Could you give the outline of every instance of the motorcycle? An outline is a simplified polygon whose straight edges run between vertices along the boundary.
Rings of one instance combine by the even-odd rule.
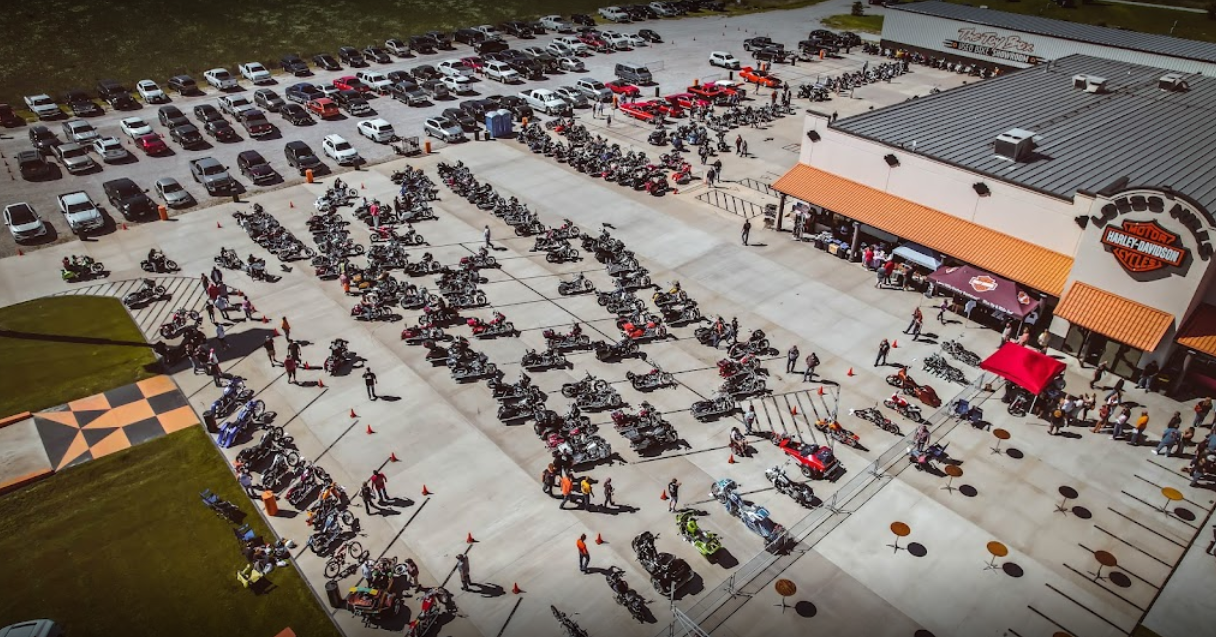
[[[617,321],[617,326],[621,331],[623,336],[634,341],[641,342],[667,338],[669,335],[665,326],[658,321],[648,320],[644,322],[632,320],[620,317]]]
[[[456,608],[451,595],[447,590],[441,587],[426,588],[422,595],[419,612],[415,619],[409,623],[406,633],[406,637],[426,637],[443,613],[455,614]]]
[[[353,306],[350,311],[350,316],[356,320],[361,321],[371,321],[390,320],[393,316],[392,312],[386,307],[366,301],[362,301]]]
[[[816,429],[828,436],[848,446],[855,447],[860,447],[859,437],[854,433],[845,428],[836,421],[829,421],[822,419],[818,419],[814,425]]]
[[[347,349],[349,342],[344,339],[339,338],[332,341],[329,348],[330,351],[324,363],[323,368],[325,372],[332,375],[339,369],[358,360],[357,355]]]
[[[466,322],[468,326],[472,329],[472,335],[476,338],[482,339],[493,338],[500,336],[515,336],[517,333],[513,323],[507,321],[505,315],[499,312],[494,312],[493,317],[489,322],[485,322],[477,317],[470,317]]]
[[[714,556],[722,547],[721,542],[717,534],[705,530],[700,527],[697,518],[696,512],[689,510],[676,514],[676,522],[677,530],[681,538],[690,543],[704,556],[712,561]]]
[[[525,373],[520,373],[520,380],[512,384],[506,384],[497,379],[487,380],[487,387],[491,390],[493,398],[501,402],[524,400],[539,402],[543,402],[543,393],[541,389],[531,384],[531,378]]]
[[[551,605],[551,612],[565,633],[566,637],[588,637],[588,633],[564,613],[556,608],[555,606]]]
[[[576,466],[593,464],[609,459],[612,455],[611,446],[600,436],[587,434],[576,436],[561,441],[555,445],[553,449],[556,456],[568,457],[570,466]]]
[[[547,262],[555,264],[575,261],[580,260],[580,255],[579,251],[571,246],[567,242],[561,245],[548,251],[545,256]]]
[[[468,380],[491,377],[499,378],[501,374],[496,365],[479,358],[467,363],[458,363],[450,368],[451,377],[458,382],[464,382]]]
[[[461,258],[460,265],[464,267],[476,269],[495,268],[499,266],[495,257],[489,255],[485,247],[482,247],[478,253],[471,256]]]
[[[609,343],[605,341],[598,341],[594,344],[595,354],[598,361],[605,362],[636,356],[640,351],[637,342],[629,338],[625,338],[615,343]]]
[[[238,437],[251,425],[262,425],[269,421],[264,402],[260,400],[250,399],[228,420],[220,425],[217,437],[217,445],[223,448],[229,448],[235,444]]]
[[[659,553],[655,546],[656,535],[648,531],[644,531],[633,539],[631,544],[639,563],[650,576],[652,585],[656,591],[665,596],[672,595],[692,580],[695,574],[687,562],[669,553]]]
[[[253,390],[246,387],[242,377],[237,376],[232,378],[218,398],[209,407],[208,411],[213,418],[224,418],[234,410],[238,405],[246,402],[252,398],[254,394]]]
[[[723,478],[714,483],[711,488],[711,495],[721,503],[729,514],[740,519],[748,529],[760,536],[765,542],[767,552],[778,553],[783,550],[788,540],[785,528],[771,519],[771,515],[767,509],[745,500],[739,492],[739,486],[733,479]]]
[[[646,392],[661,388],[675,385],[674,376],[656,367],[644,374],[636,374],[631,371],[627,371],[626,377],[630,382],[633,388],[638,391]]]
[[[640,594],[630,588],[622,576],[624,571],[616,567],[610,567],[606,575],[607,582],[614,597],[614,601],[627,609],[635,620],[643,623],[647,619],[646,614],[645,601]]]
[[[176,262],[165,257],[163,253],[158,252],[151,260],[146,259],[140,262],[141,268],[146,272],[157,273],[171,273],[180,271],[180,268]]]
[[[307,463],[295,482],[289,486],[284,496],[289,503],[298,508],[318,491],[321,486],[330,482],[330,475],[316,463]]]
[[[546,340],[548,348],[553,350],[564,351],[586,349],[591,346],[590,337],[581,333],[581,328],[576,324],[569,334],[560,334],[551,329],[545,329],[543,335]]]
[[[428,341],[434,341],[445,340],[447,337],[442,328],[434,326],[411,326],[403,329],[401,333],[401,339],[409,345],[417,345],[422,344]]]
[[[63,266],[61,270],[61,277],[64,281],[73,282],[108,276],[104,266],[101,262],[95,261],[87,255],[79,257],[72,255],[63,259]]]
[[[720,392],[707,400],[696,401],[692,405],[690,410],[693,416],[699,421],[704,422],[725,416],[734,412],[737,408],[737,403],[732,396]]]
[[[433,306],[438,303],[439,297],[433,293],[429,293],[425,287],[407,292],[401,295],[399,302],[400,306],[404,309],[411,310],[420,309],[427,306]]]
[[[572,383],[563,384],[561,391],[562,395],[567,398],[574,398],[580,395],[595,392],[607,392],[610,388],[608,382],[597,378],[587,372],[584,378]]]
[[[747,355],[762,356],[773,352],[763,330],[754,330],[747,341],[740,341],[730,346],[728,350],[728,356],[737,359]]]
[[[174,339],[190,330],[197,330],[202,323],[202,319],[198,312],[179,308],[171,316],[169,321],[159,327],[158,333],[165,339]]]
[[[903,436],[898,426],[884,415],[881,412],[876,406],[872,408],[858,409],[849,410],[851,414],[861,419],[866,420],[875,424],[882,429],[898,436]]]
[[[765,473],[766,478],[772,483],[777,491],[790,497],[800,505],[809,508],[814,508],[815,497],[812,486],[791,480],[780,465],[775,465]]]
[[[731,395],[736,398],[740,397],[765,393],[767,389],[765,380],[757,373],[753,372],[745,372],[735,374],[725,379],[718,389],[719,392]]]
[[[171,297],[166,293],[166,288],[162,285],[158,285],[151,279],[143,279],[141,287],[127,294],[122,297],[122,303],[129,309],[135,309],[152,303],[161,300],[166,300]]]
[[[925,421],[918,406],[913,405],[897,392],[888,399],[882,402],[885,406],[896,411],[905,417],[915,422],[920,423]]]
[[[521,360],[521,366],[525,369],[533,371],[556,368],[572,367],[567,358],[563,355],[561,351],[553,349],[548,349],[539,353],[533,349],[528,349],[525,353]]]
[[[687,303],[690,300],[686,292],[682,290],[679,282],[675,282],[670,290],[665,292],[660,290],[652,295],[652,302],[661,309],[665,306]]]
[[[946,446],[935,443],[920,451],[915,445],[908,447],[909,462],[919,471],[934,470],[933,463],[942,461],[947,457]]]
[[[559,281],[558,289],[559,295],[568,296],[587,293],[595,291],[595,286],[593,282],[585,277],[584,272],[579,272],[576,278],[569,281]]]
[[[575,399],[575,404],[581,409],[589,411],[597,411],[607,409],[617,409],[623,405],[623,401],[618,393],[610,387],[606,390],[579,394]]]
[[[529,399],[524,401],[511,401],[501,403],[497,411],[497,416],[499,420],[505,424],[518,424],[530,419],[536,419],[538,410],[543,410],[543,402],[539,402],[533,397],[529,397]]]

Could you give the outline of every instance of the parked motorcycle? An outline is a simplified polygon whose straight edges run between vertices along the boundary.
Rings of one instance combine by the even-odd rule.
[[[550,348],[540,352],[533,349],[528,349],[525,353],[521,360],[521,366],[525,369],[532,371],[536,371],[548,369],[559,368],[573,367],[561,351]]]
[[[169,321],[161,325],[158,330],[159,334],[165,339],[174,339],[192,329],[198,329],[202,322],[202,319],[198,312],[179,307],[170,317]]]
[[[677,512],[676,519],[676,525],[678,533],[682,539],[692,544],[703,556],[712,561],[715,555],[722,547],[721,542],[717,534],[702,529],[699,524],[697,513],[691,510]]]
[[[619,360],[635,356],[640,352],[637,342],[629,338],[624,338],[612,344],[606,341],[598,341],[594,343],[595,355],[598,360],[602,362],[607,362],[613,360]]]
[[[858,409],[849,410],[851,414],[861,419],[866,420],[875,424],[882,429],[898,436],[903,436],[898,426],[884,415],[881,412],[876,406],[872,408]]]
[[[170,298],[164,286],[156,284],[152,279],[143,279],[140,288],[126,294],[122,298],[122,302],[129,310],[148,305],[154,302]]]
[[[740,519],[748,528],[763,539],[769,552],[776,553],[783,551],[788,540],[785,528],[771,519],[769,511],[765,508],[745,500],[739,492],[739,486],[733,479],[723,478],[714,483],[711,488],[711,495],[721,503],[729,514]]]
[[[816,429],[835,440],[848,446],[855,447],[860,447],[860,442],[858,436],[835,421],[830,421],[823,419],[818,419],[814,425]]]
[[[777,491],[790,497],[800,505],[809,508],[814,508],[815,497],[812,486],[791,480],[781,465],[776,465],[766,471],[765,476],[774,486]]]
[[[695,574],[687,562],[669,553],[659,553],[655,546],[656,535],[648,531],[644,531],[633,539],[631,544],[639,563],[650,576],[652,585],[656,591],[665,596],[671,595],[691,581]]]
[[[637,391],[646,392],[665,387],[676,385],[673,375],[663,371],[657,366],[645,374],[636,374],[631,371],[627,371],[626,377],[630,382],[632,387]]]
[[[515,336],[517,332],[513,324],[500,312],[494,312],[493,317],[490,321],[486,322],[477,317],[470,317],[466,322],[468,326],[472,329],[472,335],[476,338],[482,339],[493,338],[500,336]]]
[[[551,329],[545,329],[542,334],[546,340],[548,348],[555,350],[564,351],[587,349],[591,346],[590,338],[582,332],[581,328],[576,322],[568,334],[560,334]]]
[[[704,422],[722,417],[733,413],[737,408],[737,401],[730,395],[725,393],[719,392],[709,399],[694,402],[690,410],[693,416],[698,420]]]
[[[88,255],[79,257],[73,255],[63,258],[61,272],[61,278],[68,282],[74,282],[109,276],[102,262],[95,261]]]
[[[585,277],[584,272],[579,272],[575,279],[568,281],[559,281],[558,289],[559,295],[568,296],[587,293],[595,291],[595,286],[593,282]]]
[[[626,608],[634,619],[640,622],[645,622],[647,618],[647,613],[645,605],[645,601],[639,593],[629,587],[622,577],[624,571],[616,567],[610,567],[606,575],[607,582],[616,602]]]
[[[920,423],[925,422],[919,407],[910,403],[896,391],[889,399],[882,401],[885,406],[896,411],[905,417],[915,422]]]
[[[142,269],[147,272],[154,273],[172,273],[180,271],[180,268],[176,262],[167,258],[163,252],[155,251],[151,259],[142,260],[140,264]]]

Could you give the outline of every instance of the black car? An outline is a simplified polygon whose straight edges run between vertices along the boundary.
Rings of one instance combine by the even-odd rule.
[[[288,142],[284,148],[284,153],[287,161],[290,166],[298,170],[302,176],[309,169],[316,171],[321,169],[325,166],[317,156],[305,142],[299,140]]]
[[[280,66],[285,72],[295,76],[307,76],[313,73],[305,61],[298,54],[286,54],[280,60]]]
[[[258,184],[272,182],[278,178],[278,174],[274,170],[258,151],[248,150],[237,154],[237,166],[242,175],[250,179],[253,183]]]
[[[652,19],[656,19],[660,17],[657,12],[646,4],[638,4],[634,5],[629,5],[622,8],[628,13],[634,21]]]
[[[514,36],[525,39],[530,39],[534,37],[534,33],[528,24],[520,21],[507,21],[498,26],[500,30]]]
[[[454,32],[453,37],[455,41],[465,44],[470,45],[480,42],[486,39],[486,35],[479,31],[467,28],[465,29],[461,29]]]
[[[584,14],[572,14],[570,17],[570,22],[578,25],[594,27],[597,23],[591,16]]]
[[[168,87],[182,95],[198,93],[199,89],[196,81],[191,76],[182,74],[171,77],[168,81]]]
[[[779,62],[785,61],[788,56],[784,49],[778,46],[769,45],[760,48],[756,48],[752,50],[753,57],[758,61]]]
[[[638,31],[637,35],[648,42],[655,43],[662,43],[663,41],[660,35],[656,32],[650,29],[642,29]]]
[[[423,34],[428,37],[429,37],[435,42],[435,46],[437,49],[448,50],[453,50],[454,48],[452,38],[448,33],[441,31],[430,31]]]
[[[61,101],[69,106],[75,116],[83,117],[99,115],[103,113],[103,109],[92,100],[88,93],[83,90],[76,89],[66,92]]]
[[[545,35],[547,32],[547,28],[542,24],[539,21],[527,23],[529,27],[532,31],[534,35]]]
[[[128,178],[120,178],[103,183],[103,191],[110,204],[121,213],[124,218],[129,221],[143,217],[151,216],[156,208],[155,204],[135,182]]]
[[[285,120],[297,126],[313,124],[314,122],[313,118],[303,106],[294,103],[287,104],[280,108],[279,113]]]
[[[497,108],[497,103],[486,99],[475,99],[473,100],[467,100],[459,103],[459,108],[467,113],[471,117],[478,121],[484,120],[485,113],[489,110]]]
[[[204,129],[207,134],[218,141],[226,142],[239,140],[240,138],[237,132],[230,123],[223,119],[206,122]]]
[[[542,66],[536,61],[526,56],[521,57],[512,57],[506,62],[522,76],[528,79],[535,80],[544,79],[544,72]]]
[[[361,51],[364,57],[378,63],[385,64],[392,62],[392,59],[387,50],[375,45],[369,45]]]
[[[270,112],[278,112],[286,102],[272,89],[266,88],[256,89],[253,96],[253,100],[256,105]]]
[[[504,40],[496,38],[490,38],[474,43],[473,48],[478,54],[483,55],[488,53],[504,51],[510,47]]]
[[[532,108],[520,97],[515,95],[507,95],[499,98],[498,102],[501,108],[508,110],[512,113],[517,122],[525,118],[533,119],[534,115]]]
[[[344,90],[338,92],[334,97],[342,110],[353,116],[361,116],[370,115],[374,112],[367,100],[362,97],[363,94],[353,90]]]
[[[167,105],[158,108],[158,118],[161,124],[167,128],[171,129],[184,124],[188,124],[190,122],[177,106]]]
[[[24,125],[24,119],[18,116],[12,106],[6,103],[0,103],[0,125],[7,127],[12,127]]]
[[[472,117],[468,112],[459,108],[447,108],[442,111],[442,116],[455,123],[461,127],[465,132],[471,132],[479,130],[477,120]]]
[[[416,35],[409,38],[408,43],[410,48],[413,52],[426,54],[435,53],[437,46],[437,42],[429,36],[425,35]]]
[[[129,90],[125,88],[122,84],[114,80],[101,80],[97,86],[99,97],[111,105],[111,107],[117,110],[128,110],[138,108],[138,105],[131,96]]]
[[[332,55],[322,53],[313,56],[312,59],[314,65],[325,70],[334,71],[341,70],[342,67]]]
[[[338,51],[341,62],[349,67],[362,67],[367,66],[367,62],[362,54],[356,48],[349,46],[341,46]]]
[[[285,92],[286,99],[297,104],[305,104],[309,101],[323,96],[323,93],[314,85],[310,83],[298,83],[287,88]]]
[[[214,106],[210,104],[196,105],[193,111],[196,118],[205,125],[214,121],[222,121],[225,119],[222,113]]]
[[[42,125],[31,126],[28,132],[29,140],[35,149],[45,154],[48,154],[53,151],[53,147],[59,145],[63,142],[58,138],[56,134],[47,127]]]
[[[421,65],[411,70],[414,79],[419,82],[423,82],[427,80],[443,77],[433,65]]]
[[[394,70],[386,73],[386,76],[391,83],[397,83],[403,81],[413,81],[413,76],[409,71],[401,70]]]
[[[52,172],[51,164],[47,162],[42,153],[35,150],[25,150],[17,153],[16,158],[21,176],[27,180],[37,180],[46,178],[50,176]]]
[[[170,139],[184,148],[192,148],[202,146],[205,142],[201,133],[197,127],[192,124],[186,123],[174,127],[170,129]]]

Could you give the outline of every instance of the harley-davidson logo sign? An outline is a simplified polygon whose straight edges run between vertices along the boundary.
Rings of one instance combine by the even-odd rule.
[[[969,281],[970,286],[977,292],[980,293],[990,292],[998,287],[998,283],[994,278],[986,275],[972,277]]]
[[[1179,235],[1170,232],[1154,221],[1140,222],[1124,220],[1120,226],[1107,226],[1104,230],[1101,241],[1105,245],[1109,247],[1116,260],[1129,272],[1138,273],[1152,272],[1167,267],[1179,267],[1187,257],[1188,251],[1181,243]]]

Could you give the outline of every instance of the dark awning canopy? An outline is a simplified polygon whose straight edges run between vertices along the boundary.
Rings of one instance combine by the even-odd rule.
[[[1020,320],[1035,310],[1039,306],[1039,301],[1031,297],[1018,284],[1001,277],[970,266],[950,266],[939,268],[928,277],[937,285],[975,300],[984,305],[1012,316]]]

